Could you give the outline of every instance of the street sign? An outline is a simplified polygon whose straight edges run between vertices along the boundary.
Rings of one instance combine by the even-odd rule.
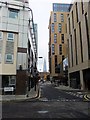
[[[4,87],[4,92],[10,91],[14,91],[14,88],[12,87]]]

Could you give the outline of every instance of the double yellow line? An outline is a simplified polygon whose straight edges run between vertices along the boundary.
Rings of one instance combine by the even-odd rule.
[[[84,95],[84,99],[88,101],[90,101],[90,97],[88,95]]]

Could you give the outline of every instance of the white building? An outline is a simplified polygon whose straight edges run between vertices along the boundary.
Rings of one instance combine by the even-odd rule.
[[[2,88],[9,87],[13,87],[15,88],[14,91],[16,94],[25,94],[26,92],[26,88],[28,81],[28,76],[27,72],[32,65],[35,66],[36,64],[36,60],[35,60],[37,56],[35,55],[37,51],[35,45],[36,47],[36,44],[35,37],[33,39],[33,36],[35,36],[33,24],[32,11],[29,7],[29,4],[27,0],[1,0],[0,3],[0,76],[2,83]]]

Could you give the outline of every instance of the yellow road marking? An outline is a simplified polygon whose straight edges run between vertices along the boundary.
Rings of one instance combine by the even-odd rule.
[[[89,98],[88,100],[87,95],[84,95],[84,99],[88,101],[89,101]]]

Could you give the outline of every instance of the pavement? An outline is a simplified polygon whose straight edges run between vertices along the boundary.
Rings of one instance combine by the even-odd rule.
[[[28,96],[26,95],[0,95],[0,102],[4,102],[8,101],[6,102],[11,101],[21,101],[31,99],[37,98],[39,95],[39,85],[36,86],[36,92],[34,87],[28,92]]]

